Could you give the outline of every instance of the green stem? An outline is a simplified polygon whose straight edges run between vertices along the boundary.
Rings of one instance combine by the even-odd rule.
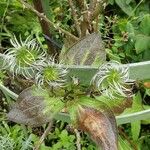
[[[1,21],[2,19],[1,26],[1,34],[3,29],[4,24],[5,16],[6,18],[6,13],[7,13],[10,2],[10,0],[7,0],[6,8],[5,8]]]
[[[141,4],[144,0],[141,0],[136,6],[131,13],[132,15],[128,17],[128,19],[127,20],[131,19],[131,18],[133,14]]]
[[[133,63],[127,64],[123,64],[122,67],[128,67],[129,69],[129,75],[130,79],[137,80],[145,80],[150,79],[150,61],[145,61],[143,62]],[[80,79],[80,83],[84,85],[90,85],[90,82],[92,78],[98,70],[98,68],[97,67],[85,66],[69,66],[68,71],[69,69],[69,75],[67,76],[74,76]],[[85,76],[86,74],[86,78]]]
[[[119,125],[133,122],[139,120],[143,120],[150,119],[150,109],[146,110],[145,110],[133,113],[124,115],[121,115],[116,117],[117,121],[118,126]]]
[[[118,125],[129,123],[139,120],[143,120],[150,119],[150,108],[149,110],[145,110],[129,114],[125,115],[116,116],[117,124]],[[67,122],[70,122],[70,119],[68,114],[62,113],[60,113],[56,115],[55,118],[56,119]]]

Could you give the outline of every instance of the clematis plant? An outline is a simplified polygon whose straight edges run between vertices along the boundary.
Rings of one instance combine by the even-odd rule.
[[[21,41],[17,40],[16,36],[14,36],[13,39],[10,40],[10,44],[11,43],[13,47],[8,49],[3,53],[5,54],[1,54],[1,56],[3,60],[3,69],[7,69],[14,75],[22,74],[25,78],[29,78],[32,77],[31,73],[32,71],[32,75],[33,74],[35,70],[34,67],[35,64],[39,64],[43,62],[45,60],[46,56],[46,51],[43,50],[37,43],[35,39],[31,39],[31,36],[27,37],[25,41],[22,40],[20,35],[20,40]]]
[[[111,62],[105,63],[101,66],[100,66],[99,70],[95,75],[92,80],[91,83],[92,84],[104,95],[112,99],[120,97],[131,97],[132,95],[132,91],[131,84],[132,86],[134,81],[129,79],[129,76],[128,67],[123,67],[119,62],[113,61],[109,61]]]
[[[14,47],[7,50],[1,55],[3,59],[3,69],[6,69],[12,73],[14,77],[19,74],[23,75],[27,79],[32,79],[34,84],[33,86],[23,91],[19,96],[14,106],[8,114],[8,119],[15,122],[24,124],[32,126],[39,126],[43,124],[51,121],[55,118],[60,114],[67,114],[70,116],[71,124],[76,128],[84,131],[88,133],[93,140],[97,143],[98,147],[107,150],[118,150],[118,140],[117,127],[115,117],[112,108],[105,103],[105,99],[120,99],[132,96],[131,80],[129,78],[128,72],[128,68],[122,68],[118,62],[111,62],[105,63],[100,67],[98,71],[91,80],[91,85],[93,86],[83,88],[79,81],[77,84],[73,79],[74,78],[69,78],[69,72],[66,66],[60,63],[55,63],[53,56],[48,56],[44,50],[39,47],[35,40],[29,40],[29,36],[24,42],[20,39],[20,44],[15,36],[11,42]],[[97,95],[99,97],[97,100]]]
[[[60,63],[56,64],[54,59],[50,58],[49,60],[45,61],[39,65],[37,65],[38,72],[37,73],[35,78],[35,82],[38,86],[42,86],[46,84],[47,84],[52,87],[60,87],[64,85],[66,80],[65,81],[64,76],[66,76],[67,72],[67,68],[63,68],[62,64]]]

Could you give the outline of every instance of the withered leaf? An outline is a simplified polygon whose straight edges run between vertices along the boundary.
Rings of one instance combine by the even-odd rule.
[[[8,120],[18,123],[28,125],[34,127],[40,126],[44,124],[45,123],[50,122],[52,120],[51,116],[43,113],[44,110],[46,106],[45,107],[44,99],[45,97],[40,94],[42,91],[37,89],[34,87],[29,87],[21,92],[16,102],[8,114],[7,113]],[[32,93],[36,92],[37,93],[36,96]],[[39,96],[37,95],[39,94]]]
[[[103,110],[103,111],[88,107],[81,107],[79,110],[79,112],[78,125],[80,129],[88,133],[90,136],[97,144],[102,150],[118,150],[118,142],[117,129],[115,117],[113,114],[113,112],[107,108],[108,109]]]

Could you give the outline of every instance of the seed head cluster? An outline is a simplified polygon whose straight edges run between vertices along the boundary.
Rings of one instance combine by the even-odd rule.
[[[128,97],[132,96],[131,91],[131,86],[133,83],[133,81],[129,79],[129,76],[128,67],[124,67],[118,62],[114,61],[110,61],[110,62],[104,64],[100,67],[98,72],[96,73],[91,82],[101,93],[110,98],[113,99],[121,96],[122,97]]]
[[[65,81],[64,77],[67,73],[67,69],[63,67],[60,63],[55,63],[54,59],[47,55],[46,51],[42,49],[40,45],[37,43],[36,39],[31,39],[31,36],[27,37],[25,41],[23,41],[21,37],[18,41],[15,35],[10,41],[13,47],[12,47],[8,49],[2,54],[0,54],[0,56],[3,60],[3,62],[2,69],[6,69],[10,71],[13,75],[13,77],[15,76],[22,75],[24,78],[29,79],[34,79],[36,84],[39,86],[45,86],[46,83],[50,86],[63,86]]]

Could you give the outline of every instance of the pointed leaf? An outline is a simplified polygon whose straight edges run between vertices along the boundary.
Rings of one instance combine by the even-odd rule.
[[[134,121],[136,122],[132,122],[131,125],[131,129],[132,137],[134,141],[137,141],[140,133],[141,127],[141,121]]]
[[[140,134],[141,126],[141,121],[134,121],[136,122],[132,122],[131,125],[131,129],[132,137],[134,141],[138,140],[139,134]],[[133,101],[132,110],[134,112],[143,110],[142,103],[142,98],[140,92],[138,92],[136,96],[133,97]]]
[[[112,123],[108,116],[108,114],[103,111],[99,111],[92,108],[84,107],[82,107],[79,111],[79,115],[78,124],[80,129],[88,133],[92,139],[96,142],[98,146],[105,150],[114,149],[112,150],[117,150],[117,128],[115,128],[115,133],[114,130],[114,122]],[[112,118],[114,118],[113,115]],[[115,119],[114,120],[115,122]]]
[[[119,140],[118,144],[119,150],[132,150],[132,148],[129,142],[121,137],[122,136],[119,136]]]
[[[105,150],[111,149],[116,150],[117,150],[117,129],[115,117],[113,113],[107,105],[92,98],[86,97],[82,97],[80,104],[80,106],[78,109],[78,124],[77,124],[80,129],[88,133],[92,139],[96,142],[98,146]]]
[[[111,99],[101,96],[97,96],[96,99],[98,99],[98,100],[103,102],[110,107],[110,109],[115,113],[113,114],[118,115],[122,113],[126,108],[130,108],[132,105],[132,99],[130,98]]]
[[[115,0],[118,5],[127,15],[132,16],[133,14],[133,8],[128,4],[127,4],[125,0]]]
[[[143,34],[149,36],[150,36],[150,14],[146,14],[148,15],[145,15],[140,25],[140,29]]]
[[[139,111],[143,110],[142,102],[142,98],[140,92],[138,92],[133,98],[133,102],[132,107],[126,110],[123,114],[131,113],[135,112],[139,112]],[[140,133],[141,127],[141,121],[139,120],[140,121],[135,121],[131,123],[131,131],[133,140],[135,140],[135,142],[138,138]]]
[[[135,39],[135,33],[133,25],[129,22],[128,21],[126,26],[128,34],[128,35],[131,39]]]
[[[102,41],[101,37],[98,33],[94,33],[85,37],[72,46],[71,48],[64,53],[61,54],[61,61],[64,61],[65,64],[74,65],[97,65],[99,66],[102,62],[106,60],[106,54],[104,50],[104,45]]]
[[[77,116],[78,108],[78,104],[72,104],[72,106],[67,108],[67,110],[69,114],[72,124],[74,124],[74,126],[77,122]]]
[[[137,54],[138,54],[146,50],[149,50],[150,48],[150,41],[149,43],[150,39],[150,36],[147,36],[143,34],[138,34],[136,37],[135,47]]]

